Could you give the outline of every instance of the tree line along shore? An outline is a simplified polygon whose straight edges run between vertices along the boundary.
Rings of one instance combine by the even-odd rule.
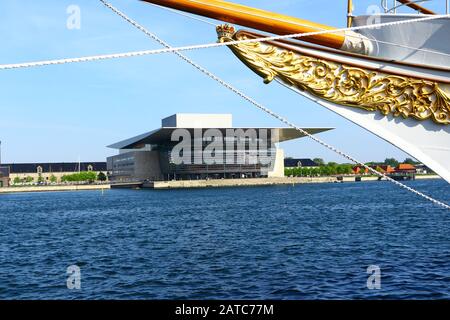
[[[324,159],[316,158],[312,161],[316,164],[313,166],[286,167],[284,172],[286,177],[320,177],[342,175],[374,175],[368,169],[363,166],[359,165],[345,163],[341,164],[334,162],[325,163]],[[378,172],[389,175],[392,174],[403,174],[426,175],[435,175],[434,172],[422,164],[410,158],[406,158],[402,163],[394,158],[387,158],[382,162],[369,162],[364,164],[369,167],[370,167]]]

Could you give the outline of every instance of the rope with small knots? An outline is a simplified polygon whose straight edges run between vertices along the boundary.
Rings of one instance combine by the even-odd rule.
[[[331,145],[318,138],[274,112],[233,86],[229,84],[203,67],[177,51],[173,51],[176,55],[212,79],[264,112],[300,132],[314,141],[343,157],[365,168],[370,172],[389,181],[396,185],[421,197],[437,205],[450,210],[450,206],[425,194],[395,180],[382,173],[379,172],[353,157]],[[107,7],[126,21],[153,39],[166,48],[171,48],[171,46],[163,40],[132,19],[104,0],[98,0],[101,2]]]

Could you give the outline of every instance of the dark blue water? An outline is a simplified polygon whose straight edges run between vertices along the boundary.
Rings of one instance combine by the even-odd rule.
[[[415,298],[419,299],[450,298],[450,212],[435,206],[386,182],[357,183],[191,190],[152,191],[111,190],[102,195],[101,191],[0,195],[0,298],[5,299],[285,299]],[[450,186],[442,180],[409,182],[413,186],[450,203]],[[81,268],[81,290],[68,290],[66,268],[74,263]],[[367,286],[368,265],[378,265],[381,271],[381,289],[369,290]]]

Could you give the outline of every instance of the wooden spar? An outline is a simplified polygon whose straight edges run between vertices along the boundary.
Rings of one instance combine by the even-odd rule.
[[[143,1],[211,18],[248,27],[267,32],[279,35],[314,32],[324,30],[336,30],[335,28],[325,25],[315,23],[310,21],[270,12],[224,1],[218,0],[141,0]],[[305,37],[301,37],[302,40],[329,47],[339,49],[343,47],[345,40],[345,35],[336,33],[331,33]]]
[[[396,0],[399,2],[411,8],[420,12],[421,13],[426,14],[435,15],[436,13],[419,5],[419,4],[414,3],[409,0]]]
[[[347,18],[347,26],[349,29],[352,25],[353,21],[352,11],[353,13],[353,2],[352,0],[348,0]]]

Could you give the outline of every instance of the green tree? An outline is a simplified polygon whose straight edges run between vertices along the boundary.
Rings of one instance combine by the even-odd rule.
[[[330,175],[336,175],[337,173],[337,165],[329,165],[328,168],[329,166]]]
[[[408,164],[414,165],[418,164],[417,162],[410,158],[406,158],[403,162],[403,163]]]
[[[325,163],[323,159],[321,158],[314,158],[313,161],[320,166],[326,165],[325,164]]]
[[[30,183],[34,181],[34,178],[30,176],[28,176],[25,178],[25,181],[26,183]]]
[[[398,166],[399,162],[394,158],[387,158],[384,160],[384,164],[387,165],[391,165],[389,166],[394,167]]]
[[[353,166],[351,165],[346,165],[345,168],[344,174],[351,174],[355,173],[353,171]]]
[[[305,177],[309,175],[310,173],[310,169],[306,167],[301,167],[299,171],[300,175],[301,176]]]
[[[56,176],[52,174],[50,177],[50,182],[52,183],[56,183],[57,181],[57,180]]]
[[[44,178],[43,178],[42,174],[39,173],[37,181],[39,183],[43,183],[44,182]]]
[[[311,168],[302,168],[303,174],[303,176],[310,176],[312,171]]]
[[[22,179],[17,176],[16,176],[13,181],[13,184],[17,185],[15,184],[20,184],[22,181]]]
[[[97,176],[97,180],[100,181],[106,181],[107,179],[107,177],[105,173],[101,172],[99,172]]]
[[[92,182],[96,180],[97,176],[95,172],[89,171],[83,171],[85,172],[76,173],[68,175],[64,175],[61,179],[62,182]]]
[[[284,173],[286,177],[293,176],[293,169],[289,168],[285,168]],[[99,176],[98,175],[98,180],[99,180],[101,181],[102,181]],[[99,174],[100,176],[100,173]]]

